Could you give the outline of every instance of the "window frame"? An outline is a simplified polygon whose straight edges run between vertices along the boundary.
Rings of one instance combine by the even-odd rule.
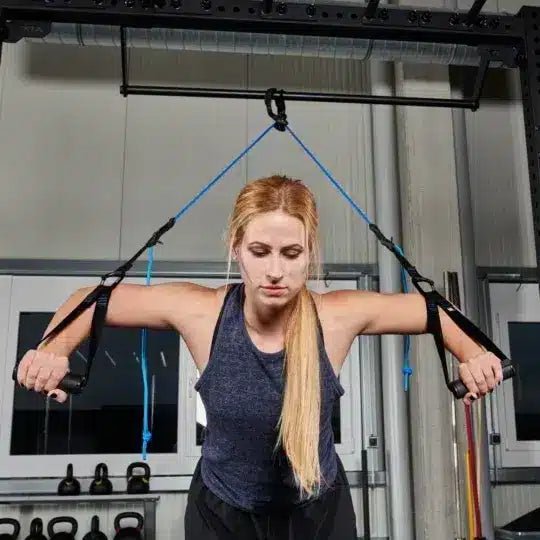
[[[540,322],[540,303],[531,301],[538,296],[538,284],[511,274],[506,279],[499,277],[485,278],[481,292],[481,300],[484,306],[484,322],[493,340],[502,351],[510,358],[508,322]],[[486,399],[487,423],[488,432],[500,434],[500,444],[490,444],[490,466],[496,469],[529,468],[540,468],[540,441],[517,441],[516,431],[515,408],[513,382],[507,379],[501,384],[500,388]]]
[[[23,311],[54,311],[78,287],[98,285],[98,275],[40,275],[36,273],[30,275],[0,275],[0,324],[0,349],[5,351],[0,368],[0,478],[19,480],[24,479],[59,478],[64,477],[67,463],[73,463],[75,476],[91,476],[96,463],[103,461],[107,463],[111,477],[124,477],[128,463],[141,460],[141,453],[117,454],[73,454],[29,456],[13,456],[9,455],[14,384],[11,377],[17,345],[19,313]],[[382,417],[378,407],[376,388],[380,388],[378,350],[375,336],[359,336],[352,346],[339,378],[346,392],[341,398],[342,443],[335,445],[347,471],[360,471],[365,425],[370,426],[365,438],[374,430],[382,435]],[[178,445],[176,454],[147,454],[153,479],[160,477],[169,488],[171,477],[190,476],[200,455],[200,447],[195,446],[196,391],[192,388],[198,376],[196,368],[180,335],[179,375],[181,384],[178,403]],[[224,277],[202,277],[196,274],[168,275],[161,274],[151,282],[188,281],[216,287],[226,282]],[[368,275],[355,279],[349,273],[348,277],[327,279],[328,288],[372,288],[373,280]],[[374,470],[379,470],[381,446],[375,450]],[[143,277],[125,278],[124,283],[146,283]],[[194,428],[180,429],[187,424]],[[180,482],[182,490],[189,487]],[[231,277],[230,281],[238,281]]]

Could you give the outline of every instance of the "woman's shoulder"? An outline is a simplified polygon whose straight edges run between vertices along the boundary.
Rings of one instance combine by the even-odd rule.
[[[206,320],[211,321],[216,318],[220,311],[224,301],[227,291],[231,289],[231,284],[215,287],[199,284],[192,282],[183,282],[179,283],[168,284],[171,297],[170,305],[174,305],[175,322],[174,326],[181,332]]]
[[[323,327],[335,328],[339,328],[348,333],[352,332],[358,334],[365,324],[366,304],[371,296],[376,293],[368,291],[340,289],[326,292],[320,292],[310,291],[317,307],[317,311]]]

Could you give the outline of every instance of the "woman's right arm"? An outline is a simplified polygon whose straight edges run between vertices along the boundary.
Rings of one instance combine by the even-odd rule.
[[[203,298],[213,297],[214,290],[186,282],[181,283],[167,283],[152,285],[120,284],[111,293],[105,322],[106,326],[129,327],[143,327],[153,329],[175,329],[181,332],[185,319],[191,315],[191,311],[204,306]],[[19,363],[17,375],[18,382],[30,390],[56,395],[55,399],[60,402],[66,401],[67,394],[56,387],[69,370],[69,356],[89,334],[95,304],[83,313],[55,337],[42,343],[37,350],[28,350]],[[53,317],[43,335],[45,335],[60,322],[86,297],[93,287],[77,289],[62,305]]]

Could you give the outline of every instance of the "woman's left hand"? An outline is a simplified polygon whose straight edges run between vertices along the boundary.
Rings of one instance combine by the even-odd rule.
[[[468,405],[477,398],[485,395],[493,390],[503,379],[501,363],[500,359],[491,352],[482,352],[459,364],[459,377],[469,391],[463,399],[464,403]]]

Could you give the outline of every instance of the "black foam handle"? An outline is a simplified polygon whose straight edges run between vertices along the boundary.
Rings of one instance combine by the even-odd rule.
[[[59,383],[58,388],[69,394],[80,394],[85,386],[87,381],[86,376],[73,373],[67,373],[64,377]],[[17,382],[18,363],[14,368],[12,374],[12,379]]]
[[[69,394],[80,394],[86,384],[86,376],[72,373],[67,373],[64,377],[59,383],[58,388]]]
[[[457,399],[463,398],[469,391],[460,379],[458,379],[453,381],[448,384],[448,388]],[[514,366],[507,360],[502,362],[502,368],[503,380],[505,380],[514,377],[516,373]]]

